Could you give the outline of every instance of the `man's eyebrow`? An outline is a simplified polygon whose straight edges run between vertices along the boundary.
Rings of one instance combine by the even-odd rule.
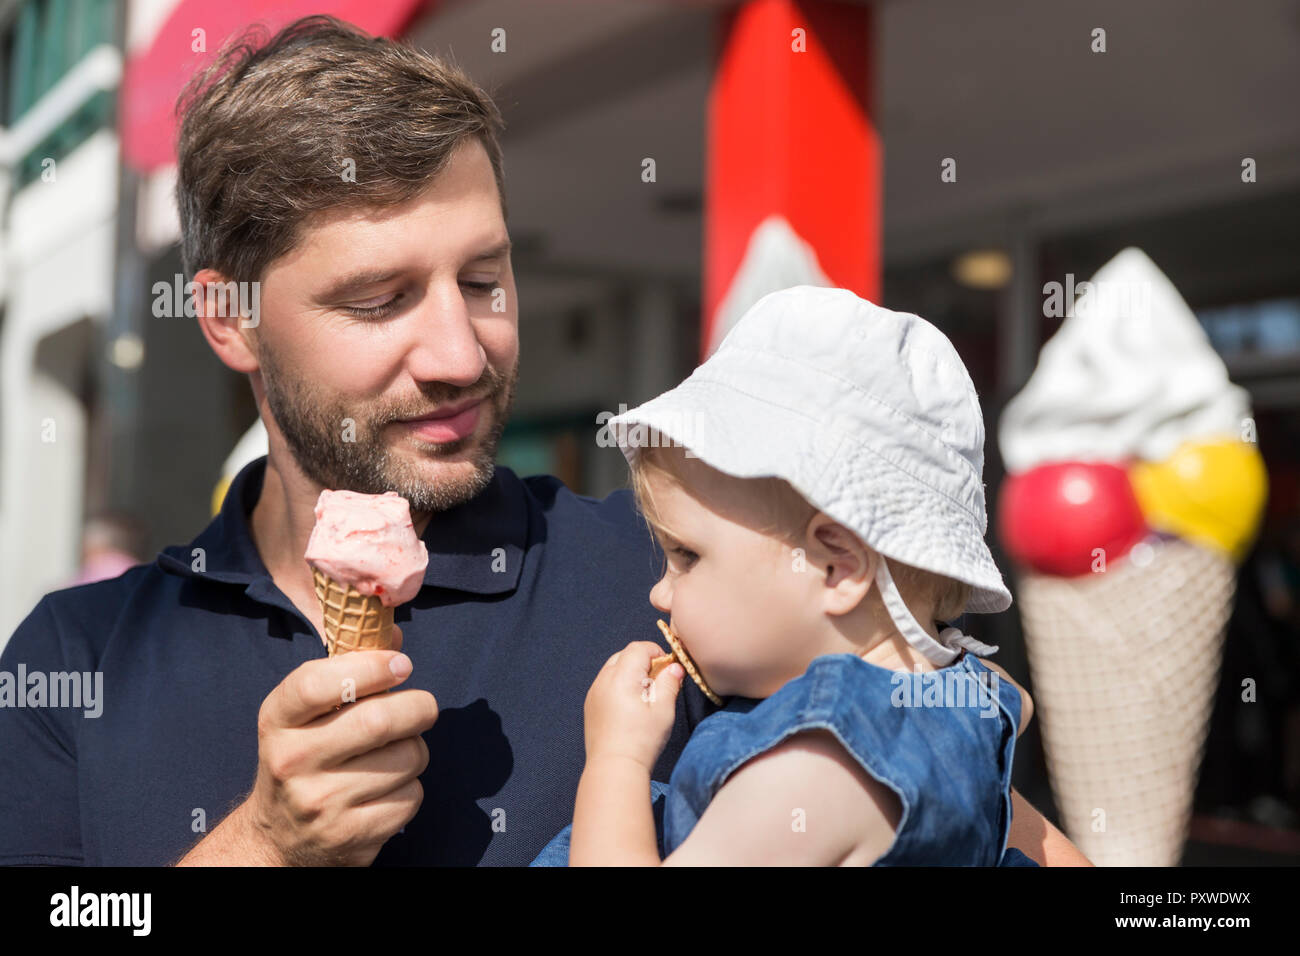
[[[320,302],[336,301],[367,288],[389,281],[401,275],[402,270],[384,269],[363,269],[346,275],[333,283],[317,297]]]
[[[508,254],[512,248],[512,239],[508,238],[482,251],[473,257],[470,261],[478,261],[486,259],[491,259],[500,258]]]

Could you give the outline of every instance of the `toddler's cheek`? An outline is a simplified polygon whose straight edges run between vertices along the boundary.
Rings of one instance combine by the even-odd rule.
[[[736,696],[749,696],[744,689],[753,683],[754,671],[751,662],[744,659],[743,651],[738,648],[733,648],[731,653],[715,653],[694,657],[703,677],[713,691],[721,697]]]

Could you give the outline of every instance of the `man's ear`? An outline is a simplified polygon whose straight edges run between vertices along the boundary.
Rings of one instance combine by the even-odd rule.
[[[214,270],[202,269],[195,274],[193,281],[198,287],[193,292],[193,304],[201,330],[210,346],[222,362],[235,371],[243,373],[257,372],[260,367],[255,349],[251,342],[251,329],[242,324],[246,322],[239,308],[238,295],[219,295],[213,287],[221,285],[234,289],[236,285]]]
[[[805,533],[807,562],[822,578],[821,596],[827,613],[842,615],[856,608],[871,590],[879,557],[872,549],[866,547],[854,533],[822,512],[818,512],[810,521]]]

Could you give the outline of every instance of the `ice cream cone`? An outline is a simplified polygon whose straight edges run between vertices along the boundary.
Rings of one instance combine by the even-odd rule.
[[[1098,865],[1178,865],[1183,850],[1207,727],[1217,685],[1224,635],[1235,592],[1235,567],[1224,555],[1181,540],[1147,542],[1103,571],[1070,578],[1032,573],[1021,576],[1018,596],[1050,778],[1065,830],[1082,852]]]
[[[324,613],[324,637],[329,656],[361,649],[394,649],[395,640],[393,608],[383,604],[380,597],[364,595],[354,587],[336,581],[317,569],[313,568],[314,585]]]

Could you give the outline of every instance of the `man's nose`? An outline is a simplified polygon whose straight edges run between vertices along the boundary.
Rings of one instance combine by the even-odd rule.
[[[410,373],[416,381],[437,381],[467,388],[480,380],[488,364],[486,353],[479,341],[465,301],[457,285],[452,293],[434,289],[410,316],[407,362]]]

